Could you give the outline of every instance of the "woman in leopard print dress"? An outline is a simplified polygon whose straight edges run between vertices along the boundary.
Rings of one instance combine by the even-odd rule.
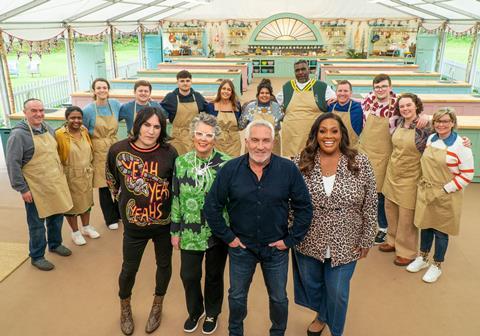
[[[303,175],[311,196],[314,214],[309,231],[302,242],[296,246],[294,253],[294,282],[295,302],[313,310],[318,314],[307,330],[307,336],[319,336],[327,324],[333,336],[341,336],[343,332],[348,302],[350,281],[358,259],[366,257],[369,250],[373,245],[376,228],[377,198],[374,174],[367,157],[350,148],[347,129],[339,117],[331,113],[326,113],[317,119],[311,129],[306,147],[295,160]]]

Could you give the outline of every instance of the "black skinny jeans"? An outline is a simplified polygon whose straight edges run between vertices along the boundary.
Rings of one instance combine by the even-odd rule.
[[[119,222],[120,216],[118,201],[114,200],[108,187],[104,187],[99,189],[99,197],[100,205],[105,222],[107,226],[111,224]]]
[[[190,317],[197,318],[205,311],[207,317],[215,317],[220,314],[223,301],[224,289],[224,272],[226,260],[228,252],[227,245],[219,243],[204,251],[195,251],[181,250],[181,268],[180,273],[185,291],[187,310]],[[205,283],[204,294],[202,295],[201,281],[202,277],[202,263],[205,255]]]
[[[119,278],[119,295],[121,299],[130,298],[135,281],[135,278],[147,243],[151,239],[154,245],[157,269],[156,270],[156,280],[155,295],[163,296],[166,292],[171,277],[172,269],[172,246],[170,240],[170,226],[166,224],[161,233],[147,237],[140,238],[131,236],[126,232],[124,232],[123,245],[123,258],[122,269]]]

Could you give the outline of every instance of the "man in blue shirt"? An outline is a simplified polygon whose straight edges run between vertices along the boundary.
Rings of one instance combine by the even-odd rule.
[[[332,112],[338,115],[342,120],[347,128],[349,137],[350,144],[352,147],[356,147],[360,134],[363,128],[363,110],[360,102],[351,99],[352,97],[352,84],[347,80],[340,80],[337,85],[336,90],[336,101],[330,104],[328,108],[328,112]]]
[[[272,154],[274,139],[274,127],[266,120],[255,120],[247,126],[245,143],[248,153],[230,161],[220,170],[206,199],[204,210],[207,221],[213,233],[229,245],[230,288],[229,293],[229,336],[243,335],[243,321],[247,314],[247,299],[249,287],[258,262],[261,266],[270,301],[271,336],[282,336],[285,332],[288,316],[288,300],[286,292],[288,265],[288,250],[303,239],[308,230],[312,217],[312,207],[309,194],[301,173],[291,161]],[[228,227],[223,216],[224,207],[228,212],[231,227]],[[293,224],[289,229],[288,220],[289,208],[293,215]]]
[[[126,121],[127,131],[128,133],[132,129],[135,118],[138,112],[145,107],[150,106],[160,108],[163,114],[167,117],[165,110],[161,107],[160,103],[151,100],[152,86],[150,82],[146,80],[137,80],[134,85],[134,91],[135,99],[129,102],[122,105],[120,109],[119,116],[119,121],[124,120]]]

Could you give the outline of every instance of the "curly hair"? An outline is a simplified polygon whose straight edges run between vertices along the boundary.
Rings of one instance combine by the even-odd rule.
[[[322,122],[328,119],[333,119],[338,122],[341,134],[340,148],[340,152],[347,157],[347,167],[356,177],[359,172],[359,168],[356,162],[355,157],[359,154],[357,150],[350,148],[350,142],[347,129],[340,117],[333,113],[324,113],[316,119],[311,128],[306,145],[300,154],[299,167],[300,171],[305,175],[309,175],[314,168],[316,155],[320,150],[320,146],[317,140],[317,136]]]
[[[395,105],[395,114],[397,115],[401,115],[400,113],[400,109],[399,104],[401,99],[404,98],[409,98],[412,100],[416,107],[416,116],[420,115],[423,111],[423,103],[419,97],[415,94],[411,93],[402,93],[397,99],[397,101]]]

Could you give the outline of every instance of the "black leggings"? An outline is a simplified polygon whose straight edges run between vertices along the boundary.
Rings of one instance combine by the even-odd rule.
[[[130,236],[125,231],[123,241],[123,258],[122,269],[119,278],[119,295],[121,299],[125,299],[131,296],[133,285],[134,287],[135,279],[147,242],[151,239],[154,245],[157,269],[156,270],[156,282],[155,295],[163,296],[166,292],[171,277],[172,269],[171,263],[172,253],[172,246],[170,240],[169,225],[165,225],[164,232],[149,237],[139,238]]]
[[[108,187],[99,188],[99,197],[100,205],[106,225],[117,223],[120,219],[120,215],[118,203],[116,200],[114,200]]]

